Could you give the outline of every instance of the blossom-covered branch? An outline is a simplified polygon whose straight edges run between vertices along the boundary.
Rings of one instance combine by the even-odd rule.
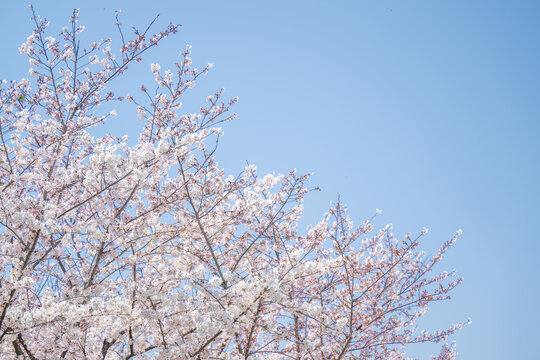
[[[131,63],[140,61],[143,54],[180,28],[172,24],[156,34],[151,34],[155,19],[144,31],[135,30],[130,40],[115,14],[122,45],[114,52],[111,38],[81,46],[79,36],[85,27],[78,25],[78,10],[74,11],[69,26],[61,30],[58,40],[47,34],[48,23],[32,10],[35,29],[19,49],[29,59],[31,79],[3,82],[0,91],[0,353],[1,359],[402,359],[408,343],[443,341],[463,325],[459,323],[439,332],[416,331],[417,322],[430,303],[448,299],[450,291],[462,282],[452,274],[435,272],[435,266],[457,238],[458,233],[431,258],[418,249],[426,230],[414,237],[409,234],[402,239],[391,233],[391,225],[374,232],[372,218],[355,227],[340,200],[332,206],[321,221],[304,232],[298,229],[309,176],[296,174],[258,176],[254,166],[248,164],[238,176],[227,176],[214,159],[222,132],[219,125],[236,117],[230,110],[238,99],[225,100],[223,88],[208,97],[197,113],[183,113],[181,100],[213,66],[193,67],[189,45],[183,52],[171,72],[154,63],[150,68],[158,88],[154,94],[141,85],[142,96],[114,94],[110,82],[125,75]],[[95,129],[119,114],[103,108],[121,100],[135,105],[142,130],[132,146],[124,134],[96,137]],[[445,345],[436,359],[453,359],[456,351]]]

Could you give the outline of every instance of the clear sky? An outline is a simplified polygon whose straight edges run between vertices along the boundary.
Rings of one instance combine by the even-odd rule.
[[[211,92],[225,86],[230,96],[240,96],[237,120],[225,126],[219,161],[228,172],[235,172],[247,162],[256,164],[261,172],[286,172],[292,168],[315,174],[311,182],[324,190],[309,197],[306,203],[306,224],[315,222],[338,193],[358,222],[372,215],[377,207],[384,210],[377,224],[393,223],[396,235],[419,231],[424,226],[429,227],[428,250],[450,238],[459,227],[465,232],[439,269],[456,269],[466,282],[454,293],[454,301],[436,305],[423,323],[427,328],[440,327],[472,317],[473,322],[454,337],[460,359],[538,359],[540,274],[538,260],[540,241],[535,229],[540,224],[540,143],[540,1],[457,0],[257,1],[42,1],[33,2],[39,13],[51,20],[53,30],[67,25],[72,7],[79,7],[88,40],[118,35],[114,29],[114,10],[120,8],[124,25],[145,26],[155,14],[162,13],[158,26],[170,21],[183,24],[181,32],[146,55],[146,62],[132,69],[118,87],[133,92],[142,81],[151,85],[150,62],[158,62],[166,69],[187,43],[193,45],[194,63],[215,65],[185,102],[188,106],[202,103]],[[24,1],[0,1],[1,37],[0,79],[27,77],[27,62],[16,49],[31,31],[30,13]],[[138,128],[134,112],[119,112],[111,131],[136,135]],[[431,348],[413,348],[411,354],[426,358]]]

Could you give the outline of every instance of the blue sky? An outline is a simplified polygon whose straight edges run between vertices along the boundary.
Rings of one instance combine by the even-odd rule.
[[[419,231],[424,225],[430,229],[426,245],[429,250],[451,237],[457,228],[463,228],[463,235],[444,261],[443,268],[456,269],[466,282],[454,293],[454,301],[434,306],[423,324],[432,329],[472,317],[473,323],[455,336],[460,359],[537,359],[540,316],[538,305],[540,272],[537,264],[540,242],[535,230],[540,220],[539,200],[540,68],[540,1],[397,0],[393,1],[156,1],[150,2],[118,1],[56,1],[34,1],[39,13],[51,20],[53,30],[67,24],[73,6],[80,8],[88,39],[116,36],[113,10],[120,8],[124,25],[146,26],[154,14],[161,13],[160,25],[170,21],[183,24],[181,32],[147,54],[145,63],[134,67],[118,87],[131,91],[143,82],[151,84],[149,63],[158,62],[166,69],[186,44],[192,44],[195,64],[215,63],[211,73],[201,81],[185,102],[189,107],[202,103],[208,94],[224,86],[231,97],[239,95],[238,118],[226,126],[219,161],[228,172],[235,172],[249,160],[263,172],[286,172],[292,168],[315,174],[311,182],[324,190],[309,197],[306,203],[306,224],[315,222],[339,193],[357,222],[371,216],[377,208],[384,209],[378,224],[393,223],[396,234]],[[0,79],[27,77],[26,62],[16,49],[31,31],[30,12],[23,1],[1,1],[2,56],[0,60]],[[112,131],[136,134],[135,113],[119,114]],[[411,353],[426,358],[431,348],[413,348]]]

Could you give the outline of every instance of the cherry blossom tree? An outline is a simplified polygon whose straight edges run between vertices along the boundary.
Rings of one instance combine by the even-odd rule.
[[[430,303],[445,300],[461,280],[433,269],[460,233],[448,240],[433,257],[418,249],[426,230],[399,238],[392,234],[390,224],[376,232],[371,219],[354,226],[339,200],[315,225],[302,232],[298,228],[309,176],[296,174],[259,176],[251,165],[235,176],[227,176],[216,164],[215,154],[221,134],[219,124],[236,116],[230,110],[236,99],[224,100],[223,89],[208,97],[198,113],[182,114],[182,98],[211,67],[211,63],[197,70],[192,64],[188,46],[172,70],[162,71],[158,63],[150,66],[159,90],[150,93],[143,85],[141,99],[111,92],[110,82],[120,77],[151,48],[180,28],[172,24],[157,34],[151,34],[151,26],[128,37],[118,21],[120,50],[113,51],[111,38],[81,46],[77,9],[57,39],[47,35],[48,22],[32,12],[35,29],[18,50],[29,58],[31,79],[3,82],[0,91],[0,359],[404,359],[407,343],[442,342],[462,326],[462,322],[435,332],[418,331],[417,322]],[[103,109],[122,101],[136,106],[142,131],[132,146],[126,136],[95,136],[95,130],[117,114]],[[454,359],[455,351],[445,344],[436,359]]]

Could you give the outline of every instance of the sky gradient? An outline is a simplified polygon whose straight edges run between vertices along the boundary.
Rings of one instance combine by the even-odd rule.
[[[235,173],[248,162],[257,165],[261,174],[268,172],[284,173],[295,167],[300,173],[315,172],[310,183],[324,190],[307,197],[305,225],[316,222],[339,193],[358,224],[381,207],[376,226],[392,223],[397,236],[430,228],[425,249],[432,250],[461,228],[464,233],[438,269],[456,269],[466,282],[454,292],[453,301],[435,305],[420,325],[433,330],[471,317],[473,322],[456,335],[458,360],[538,359],[540,312],[538,308],[540,240],[534,229],[540,224],[540,141],[540,1],[457,0],[359,1],[126,1],[61,1],[34,1],[37,12],[50,20],[53,37],[67,24],[73,8],[78,6],[87,41],[108,37],[119,40],[114,24],[114,10],[123,9],[121,20],[126,27],[147,25],[156,13],[162,13],[156,29],[170,21],[183,24],[180,32],[146,54],[145,62],[133,67],[116,87],[124,92],[135,92],[141,83],[153,84],[149,63],[158,63],[168,69],[187,43],[193,46],[193,62],[202,66],[211,61],[215,66],[184,101],[186,107],[195,109],[208,95],[225,86],[230,97],[240,96],[235,109],[240,117],[225,126],[218,161],[230,173]],[[1,1],[2,56],[0,60],[0,79],[28,77],[27,60],[16,50],[31,32],[30,11],[23,1]],[[118,135],[126,132],[134,136],[140,130],[134,109],[120,113],[109,130]],[[435,347],[411,347],[411,354],[427,359]]]

